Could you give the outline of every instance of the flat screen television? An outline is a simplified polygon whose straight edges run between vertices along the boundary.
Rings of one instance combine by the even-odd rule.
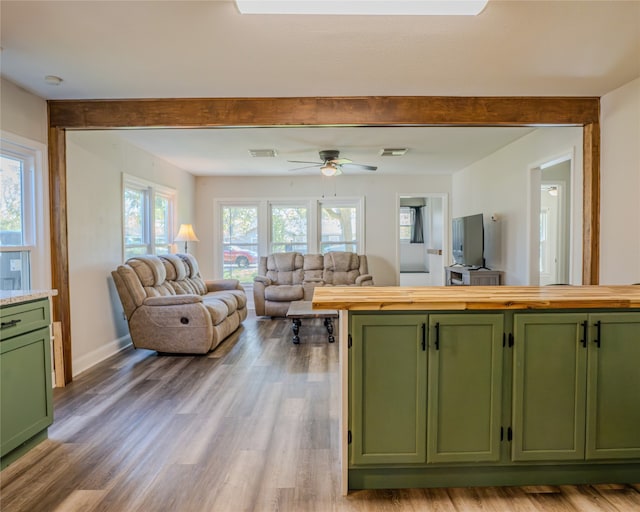
[[[452,219],[452,253],[455,264],[474,267],[484,267],[484,233],[483,214],[471,215]]]

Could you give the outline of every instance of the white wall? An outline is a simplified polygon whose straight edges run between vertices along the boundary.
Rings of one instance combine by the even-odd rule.
[[[71,132],[67,133],[67,173],[69,268],[72,342],[73,346],[73,371],[76,375],[130,343],[121,305],[109,273],[123,262],[122,232],[122,172],[177,190],[177,222],[191,222],[194,217],[194,179],[192,175],[122,141],[115,132],[101,131]]]
[[[570,152],[574,152],[574,176],[572,201],[574,205],[582,205],[582,128],[554,128],[538,129],[491,155],[454,174],[452,181],[452,217],[483,213],[485,224],[485,249],[486,265],[493,269],[504,271],[505,284],[516,285],[529,285],[528,260],[528,221],[531,169],[553,158]],[[580,282],[582,251],[582,208],[577,207],[572,220],[573,282]],[[492,214],[498,214],[498,222],[490,221]]]
[[[640,78],[639,78],[601,97],[601,222],[600,245],[600,284],[627,284],[640,282]]]
[[[0,128],[13,134],[45,144],[47,143],[47,133],[48,129],[47,116],[47,105],[45,100],[28,92],[2,77],[0,84]]]
[[[397,195],[410,195],[417,190],[421,193],[450,193],[450,176],[406,176],[394,177],[378,175],[370,176],[341,175],[328,185],[320,176],[248,178],[210,177],[197,177],[196,182],[196,196],[197,210],[195,227],[200,241],[195,250],[204,277],[219,277],[220,272],[214,268],[213,255],[215,250],[214,225],[215,220],[214,199],[261,198],[279,199],[288,198],[320,198],[323,192],[328,197],[361,197],[365,197],[365,240],[370,272],[374,277],[375,285],[397,285],[399,272],[397,261],[398,233],[397,225]]]

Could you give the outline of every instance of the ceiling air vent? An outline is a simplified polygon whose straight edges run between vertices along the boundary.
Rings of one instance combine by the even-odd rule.
[[[267,157],[272,158],[276,156],[278,152],[274,149],[249,149],[249,152],[252,157]]]
[[[383,148],[380,152],[380,156],[402,156],[409,150],[406,148]]]

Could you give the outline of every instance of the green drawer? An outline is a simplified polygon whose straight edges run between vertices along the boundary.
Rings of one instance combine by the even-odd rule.
[[[48,299],[39,299],[34,301],[7,306],[0,308],[0,319],[1,323],[0,330],[0,340],[4,341],[12,337],[28,332],[49,326],[50,322],[49,303]]]

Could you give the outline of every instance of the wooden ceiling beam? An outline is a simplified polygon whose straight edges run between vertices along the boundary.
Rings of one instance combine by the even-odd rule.
[[[208,127],[306,126],[390,126],[394,125],[415,126],[537,126],[553,125],[580,126],[599,121],[599,98],[579,97],[379,97],[293,98],[194,98],[172,99],[98,100],[49,100],[50,126],[68,129],[147,128],[160,127],[197,128]]]

